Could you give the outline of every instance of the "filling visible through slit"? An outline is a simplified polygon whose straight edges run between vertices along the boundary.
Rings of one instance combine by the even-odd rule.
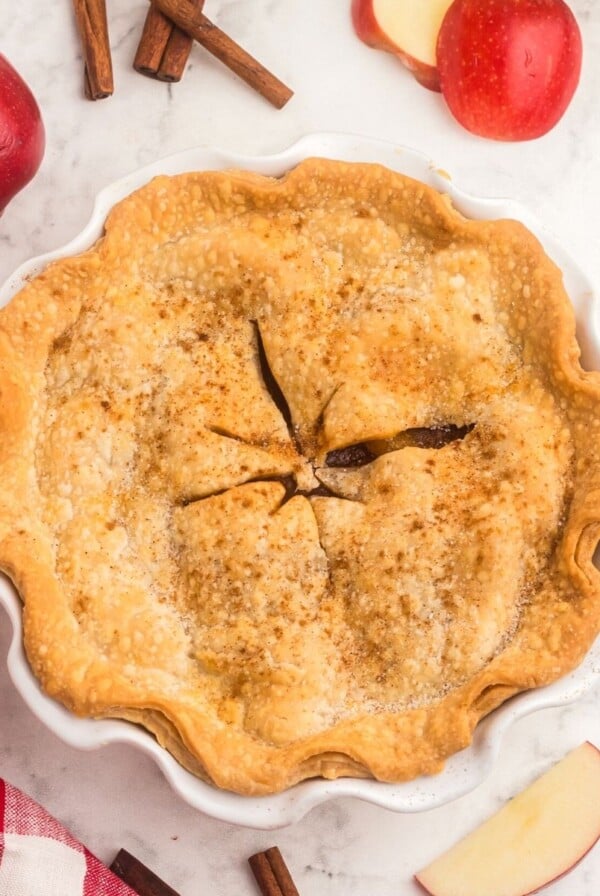
[[[446,426],[431,428],[414,428],[405,430],[389,439],[364,442],[333,450],[327,454],[325,464],[329,467],[359,467],[367,465],[383,454],[409,447],[425,449],[441,449],[452,442],[464,439],[475,427],[474,423],[458,427],[452,423]]]
[[[299,453],[301,453],[295,429],[293,425],[291,411],[288,403],[277,381],[268,361],[258,321],[254,320],[251,322],[255,332],[260,370],[265,387],[284,420],[288,430],[291,439]]]
[[[452,442],[464,439],[475,427],[475,423],[459,426],[451,424],[427,428],[409,428],[386,440],[372,440],[347,446],[328,452],[325,458],[325,467],[351,469],[366,466],[384,454],[410,447],[426,449],[441,449]],[[320,479],[315,461],[306,459],[316,477],[317,483],[312,488],[302,487],[298,480],[298,471],[283,476],[269,475],[251,477],[234,485],[201,495],[186,498],[179,506],[184,506],[224,494],[231,489],[258,482],[278,482],[284,486],[285,491],[278,509],[296,496],[309,497],[334,497],[338,499],[352,500],[356,499],[341,495],[334,491]],[[291,440],[300,459],[304,456],[298,435],[293,423],[290,406],[269,364],[258,320],[251,320],[255,335],[260,373],[265,388],[285,422]],[[215,426],[208,426],[209,430],[217,435],[247,444],[253,444],[232,431]],[[322,428],[326,409],[339,388],[339,384],[329,397],[318,418],[317,425]]]
[[[440,449],[453,442],[464,439],[474,428],[476,423],[459,426],[452,424],[427,428],[409,428],[386,440],[372,440],[347,446],[328,452],[325,459],[325,467],[350,469],[363,467],[375,461],[379,456],[409,447],[425,449]],[[269,475],[253,477],[234,485],[198,496],[192,496],[184,500],[180,506],[184,506],[224,494],[231,489],[258,482],[280,482],[285,488],[278,510],[295,496],[309,497],[334,497],[338,499],[357,500],[339,494],[320,481],[314,459],[310,464],[318,482],[313,488],[304,488],[299,485],[297,472],[282,476]],[[291,410],[283,392],[270,366],[258,322],[253,320],[261,378],[266,389],[285,422],[291,440],[299,456],[303,457],[302,447],[293,424]],[[208,429],[217,435],[247,444],[252,444],[234,432],[213,426]],[[319,416],[318,425],[322,427],[326,409],[339,388],[339,384],[330,396]]]
[[[363,467],[374,461],[381,455],[409,447],[438,450],[453,442],[464,439],[474,429],[476,424],[470,424],[459,427],[453,424],[447,426],[432,428],[414,428],[406,430],[387,440],[365,442],[330,451],[325,458],[326,467],[347,469]],[[322,482],[310,489],[299,488],[294,473],[286,476],[266,476],[250,478],[234,487],[265,481],[281,483],[285,488],[285,493],[279,505],[278,510],[295,496],[312,497],[334,497],[339,499],[354,500],[348,497],[339,495]],[[183,506],[220,495],[230,490],[231,486],[197,497],[191,497],[182,502]],[[222,436],[241,441],[245,441],[232,433],[214,427],[210,430]],[[313,469],[316,474],[318,469],[313,464]]]

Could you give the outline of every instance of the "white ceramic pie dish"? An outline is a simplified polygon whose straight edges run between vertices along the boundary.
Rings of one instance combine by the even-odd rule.
[[[396,811],[413,812],[440,806],[475,788],[488,775],[499,752],[504,731],[517,719],[539,709],[573,702],[600,681],[600,638],[581,666],[570,675],[548,687],[516,696],[491,714],[478,726],[472,745],[449,759],[443,773],[396,786],[363,779],[308,780],[278,795],[254,798],[224,792],[198,779],[182,768],[144,729],[124,721],[79,719],[42,692],[28,665],[22,643],[21,604],[17,593],[7,578],[0,576],[0,604],[6,608],[14,632],[8,656],[8,670],[15,686],[31,710],[55,734],[70,745],[85,750],[116,742],[129,744],[144,751],[155,760],[176,792],[189,804],[207,814],[225,821],[267,830],[295,822],[314,806],[336,796],[353,796]],[[586,367],[600,369],[600,304],[587,278],[553,238],[525,208],[510,200],[473,198],[456,187],[445,174],[420,153],[391,144],[353,136],[321,134],[306,137],[283,152],[271,156],[251,157],[205,148],[194,149],[146,166],[103,190],[97,198],[90,221],[81,233],[65,246],[21,265],[0,290],[0,306],[5,305],[29,277],[38,273],[50,260],[84,251],[101,235],[107,212],[117,202],[156,175],[204,169],[243,168],[270,175],[280,175],[308,156],[319,156],[344,160],[377,162],[418,179],[450,195],[457,209],[472,218],[517,218],[539,237],[547,252],[562,269],[567,290],[576,310],[583,361]]]

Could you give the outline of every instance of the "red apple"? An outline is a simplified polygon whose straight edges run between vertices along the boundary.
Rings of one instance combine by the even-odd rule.
[[[582,55],[581,35],[574,15],[563,0],[455,0],[444,17],[437,42],[437,61],[442,91],[452,113],[465,128],[479,135],[500,140],[525,140],[540,137],[554,127],[567,108],[579,81]]]
[[[562,876],[582,859],[600,838],[600,752],[587,741],[572,752],[470,834],[416,875],[416,879],[431,896],[526,896]]]
[[[0,213],[14,196],[32,179],[39,167],[44,153],[45,141],[44,129],[37,103],[28,87],[16,71],[2,55],[0,55]]]
[[[411,71],[419,83],[432,90],[440,90],[439,78],[436,66],[436,41],[443,17],[453,0],[387,0],[352,0],[352,21],[358,37],[369,46],[387,51],[397,56]]]

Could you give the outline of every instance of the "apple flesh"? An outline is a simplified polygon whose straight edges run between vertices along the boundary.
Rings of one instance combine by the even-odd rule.
[[[508,141],[533,139],[541,136],[554,127],[568,107],[579,81],[582,57],[581,34],[575,17],[563,0],[456,0],[449,8],[441,25],[437,45],[437,62],[442,93],[453,115],[468,130],[481,136]]]
[[[44,153],[45,143],[45,133],[38,106],[29,88],[4,56],[0,55],[0,214],[13,197],[32,179],[39,167]]]
[[[416,880],[433,896],[527,896],[564,874],[580,861],[600,837],[600,751],[590,743],[584,743],[507,804],[480,827],[416,875]]]
[[[371,0],[353,0],[351,9],[354,28],[359,38],[369,46],[387,51],[397,56],[412,73],[419,83],[432,90],[441,90],[436,63],[436,45],[438,33],[444,16],[452,0]]]

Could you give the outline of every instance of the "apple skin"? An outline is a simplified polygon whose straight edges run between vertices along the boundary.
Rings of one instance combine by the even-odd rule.
[[[416,875],[415,880],[431,896],[530,896],[565,876],[585,857],[600,839],[600,752],[591,742],[585,742],[570,753],[474,831]]]
[[[580,31],[574,15],[563,0],[455,0],[446,13],[438,36],[437,61],[442,92],[453,115],[468,130],[481,136],[504,141],[530,140],[540,137],[553,128],[567,109],[579,82],[582,57],[582,43]]]
[[[10,63],[0,53],[0,214],[13,197],[31,180],[39,168],[45,150],[45,133],[39,109],[31,91]]]
[[[426,88],[439,93],[441,89],[438,69],[414,58],[392,42],[379,26],[373,10],[373,0],[352,0],[351,10],[352,22],[357,36],[368,46],[388,52],[396,56],[411,72],[417,81]]]

